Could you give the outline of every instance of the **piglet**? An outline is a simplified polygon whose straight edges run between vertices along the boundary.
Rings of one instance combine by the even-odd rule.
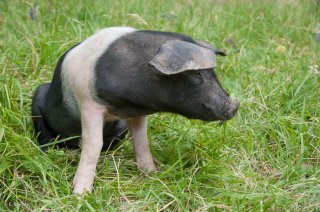
[[[57,137],[62,138],[72,138],[65,142],[57,144],[60,147],[79,148],[79,135],[81,135],[81,158],[74,178],[73,187],[73,193],[81,193],[92,190],[97,162],[101,151],[114,147],[126,134],[128,128],[131,133],[138,169],[146,171],[155,171],[156,167],[148,145],[147,132],[147,115],[159,112],[169,112],[179,114],[189,118],[210,121],[231,119],[236,113],[240,101],[232,99],[221,86],[213,70],[216,65],[216,54],[225,55],[224,52],[216,49],[206,42],[195,40],[188,36],[169,32],[138,30],[128,27],[113,27],[100,30],[63,54],[57,63],[52,82],[39,86],[34,95],[32,105],[33,121],[39,144],[44,145],[53,141]]]

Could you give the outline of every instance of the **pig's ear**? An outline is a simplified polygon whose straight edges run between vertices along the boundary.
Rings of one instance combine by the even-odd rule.
[[[200,46],[205,47],[203,48],[207,48],[215,52],[215,54],[217,54],[223,56],[227,56],[227,53],[221,50],[217,49],[210,44],[204,41],[198,41],[198,39],[195,43]]]
[[[190,70],[208,69],[212,68],[216,66],[216,59],[214,51],[211,50],[192,43],[187,42],[179,40],[170,40],[161,46],[159,51],[153,58],[149,63],[162,73],[168,75],[175,74]]]

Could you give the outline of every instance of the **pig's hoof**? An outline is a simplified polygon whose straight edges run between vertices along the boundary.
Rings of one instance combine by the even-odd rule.
[[[92,190],[93,179],[87,178],[83,176],[76,175],[74,178],[73,185],[73,194],[84,194],[85,192],[89,192],[89,194]]]

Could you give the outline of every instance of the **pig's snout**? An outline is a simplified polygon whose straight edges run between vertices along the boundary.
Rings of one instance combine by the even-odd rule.
[[[199,118],[205,120],[209,121],[224,120],[224,121],[229,120],[234,117],[240,105],[240,101],[236,99],[237,100],[231,100],[230,98],[225,100],[224,101],[223,103],[219,103],[219,105],[209,104],[203,103],[205,104],[201,104],[204,111],[207,111],[205,117],[203,117]]]
[[[240,101],[237,99],[233,100],[231,100],[230,106],[227,112],[226,120],[228,120],[232,118],[233,118],[237,111],[240,105]]]

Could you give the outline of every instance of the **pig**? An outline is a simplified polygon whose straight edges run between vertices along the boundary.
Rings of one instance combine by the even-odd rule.
[[[55,140],[58,135],[60,139],[69,138],[69,140],[58,144],[59,147],[78,148],[81,134],[81,156],[73,182],[73,193],[80,194],[92,189],[97,163],[101,150],[107,150],[113,148],[130,131],[135,152],[138,169],[149,172],[155,171],[156,167],[148,145],[147,130],[147,115],[159,112],[169,112],[179,114],[188,118],[208,121],[225,120],[231,119],[236,113],[240,104],[238,100],[232,99],[221,86],[213,70],[216,65],[216,55],[226,55],[223,51],[217,50],[207,42],[195,40],[188,36],[177,33],[145,30],[139,30],[129,27],[111,27],[100,30],[64,53],[57,63],[52,81],[37,88],[32,101],[32,111],[33,123],[39,144],[43,146]]]

